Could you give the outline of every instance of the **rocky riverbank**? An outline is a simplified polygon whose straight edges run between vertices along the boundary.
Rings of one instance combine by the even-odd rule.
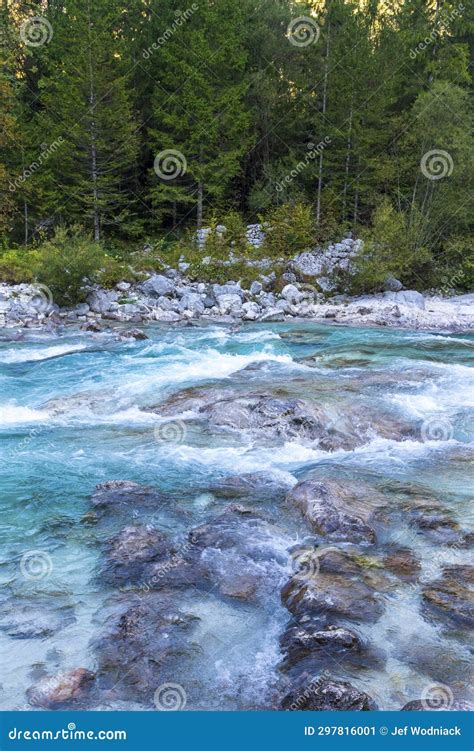
[[[13,286],[4,284],[0,285],[0,328],[56,328],[61,326],[74,324],[86,329],[99,330],[113,322],[137,324],[156,322],[175,324],[188,321],[208,321],[236,324],[242,321],[263,323],[302,319],[360,326],[386,326],[419,330],[466,331],[474,329],[474,294],[446,297],[425,295],[413,290],[388,290],[377,295],[354,297],[339,294],[328,298],[310,284],[293,281],[277,291],[274,275],[263,275],[247,288],[232,280],[224,284],[213,284],[189,281],[184,274],[169,268],[165,273],[152,275],[139,285],[121,281],[111,291],[97,287],[90,290],[86,301],[73,307],[61,308],[55,304],[52,293],[45,287],[25,284]]]

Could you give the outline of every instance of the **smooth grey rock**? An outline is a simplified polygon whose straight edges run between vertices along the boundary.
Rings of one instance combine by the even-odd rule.
[[[89,294],[87,298],[87,302],[93,312],[102,314],[109,311],[118,298],[118,294],[113,291],[106,291],[102,289],[94,289]]]
[[[392,300],[398,304],[418,307],[421,309],[425,309],[425,300],[422,294],[414,290],[405,290],[407,291],[395,292],[388,292],[384,294],[385,298]]]
[[[241,313],[242,309],[242,299],[240,295],[234,294],[220,294],[217,298],[219,309],[222,314],[233,313]]]
[[[390,275],[385,279],[383,287],[384,291],[393,292],[398,292],[403,289],[403,285],[399,280],[394,277]]]
[[[125,281],[120,282],[116,284],[116,289],[120,292],[126,292],[131,288],[131,284],[130,283]]]
[[[253,302],[245,302],[242,307],[243,315],[243,319],[246,320],[253,321],[257,320],[261,313],[261,308],[257,303]]]
[[[301,302],[304,296],[295,285],[291,284],[287,284],[283,289],[281,293],[282,297],[286,299],[290,304],[295,305]]]
[[[259,320],[263,322],[279,322],[284,321],[285,317],[283,311],[276,308],[271,308],[261,315]]]
[[[213,284],[213,293],[216,298],[225,295],[237,295],[242,298],[244,296],[244,292],[238,284],[230,282],[223,285],[217,284]]]
[[[290,691],[283,700],[282,709],[297,711],[301,710],[318,711],[367,711],[377,709],[377,705],[369,695],[353,686],[349,683],[330,679],[317,679],[305,672],[293,685]]]
[[[140,286],[146,294],[155,297],[165,296],[172,293],[174,288],[170,280],[166,277],[162,275],[154,275]]]
[[[204,311],[204,304],[199,294],[191,292],[187,292],[181,299],[179,307],[181,311],[190,311],[193,313],[202,314]]]
[[[263,289],[263,285],[258,281],[253,281],[250,287],[250,294],[254,296],[259,294]]]

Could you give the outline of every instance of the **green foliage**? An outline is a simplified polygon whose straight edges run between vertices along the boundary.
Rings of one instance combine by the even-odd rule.
[[[105,264],[105,255],[101,245],[93,241],[86,236],[76,227],[69,231],[60,228],[51,240],[45,242],[37,250],[38,260],[34,267],[35,277],[38,282],[47,286],[51,291],[55,303],[62,305],[72,305],[84,300],[87,295],[87,286],[97,280],[101,269]]]
[[[315,245],[315,225],[313,209],[311,205],[300,203],[295,204],[285,204],[274,209],[265,217],[259,217],[265,226],[266,236],[262,248],[262,252],[273,258],[287,257],[288,258],[304,251],[310,250]]]
[[[357,273],[352,284],[354,292],[370,292],[379,291],[388,275],[393,275],[408,287],[417,286],[428,287],[432,259],[428,248],[417,244],[419,229],[415,223],[410,225],[405,214],[394,209],[388,199],[383,199],[375,212],[372,228],[364,235],[364,248],[357,261]]]
[[[15,250],[6,250],[0,253],[0,281],[12,284],[19,284],[25,282],[31,282],[34,278],[34,268],[38,259],[38,254],[34,251],[27,251],[23,249],[17,249]]]

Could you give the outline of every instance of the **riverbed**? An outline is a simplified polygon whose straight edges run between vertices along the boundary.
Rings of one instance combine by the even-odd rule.
[[[95,674],[95,691],[76,706],[94,709],[154,709],[160,684],[182,686],[188,709],[277,709],[299,673],[298,660],[286,660],[281,638],[294,617],[280,592],[295,573],[295,550],[334,550],[368,559],[385,577],[382,583],[369,582],[378,606],[376,619],[353,618],[332,608],[327,624],[350,628],[364,646],[357,660],[331,654],[304,665],[305,670],[349,683],[368,694],[380,709],[396,710],[441,685],[451,701],[469,701],[470,653],[466,619],[427,609],[424,587],[440,578],[447,566],[467,565],[473,527],[472,480],[474,334],[346,327],[299,322],[233,325],[197,324],[175,328],[157,324],[143,327],[147,340],[120,339],[120,328],[95,334],[69,327],[56,335],[28,331],[21,341],[10,341],[5,330],[0,345],[1,527],[1,584],[0,649],[3,656],[0,696],[2,710],[28,708],[26,689],[50,675],[82,667]],[[363,515],[373,497],[380,499],[368,525],[376,531],[370,543],[320,533],[288,500],[289,491],[306,478],[339,482],[356,489]],[[186,621],[171,650],[163,649],[163,629],[155,646],[156,666],[149,667],[154,640],[132,647],[148,660],[150,685],[127,678],[128,662],[116,657],[112,670],[107,639],[114,640],[114,618],[136,598],[140,604],[159,598],[160,619],[175,611]],[[197,568],[196,557],[187,561],[189,533],[208,524],[198,556],[202,578],[176,583],[174,565],[156,580],[144,571],[129,577],[110,564],[110,543],[124,528],[134,526],[158,531],[175,546],[169,556]],[[157,492],[145,502],[136,488],[120,513],[92,501],[97,486],[112,480],[136,483]],[[415,562],[408,576],[387,571],[386,557],[400,549]],[[245,490],[225,487],[229,478],[248,477]],[[442,523],[423,518],[425,508],[436,509]],[[225,538],[215,536],[216,522],[224,516]]]

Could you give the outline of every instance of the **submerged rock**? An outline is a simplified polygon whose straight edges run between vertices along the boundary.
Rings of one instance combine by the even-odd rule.
[[[389,581],[381,569],[381,564],[377,559],[365,558],[348,554],[332,548],[316,553],[316,559],[311,563],[303,562],[305,571],[298,572],[287,582],[282,591],[282,601],[292,614],[298,616],[307,614],[315,617],[326,618],[342,617],[351,621],[375,622],[382,615],[385,605],[379,594],[380,590],[388,589]]]
[[[305,673],[297,681],[282,702],[283,709],[296,711],[300,710],[319,711],[366,711],[378,709],[375,703],[369,695],[345,681],[338,681],[328,678],[321,679],[313,678]]]
[[[444,699],[438,702],[428,699],[413,700],[405,704],[400,711],[474,711],[474,705],[468,702],[453,700],[454,701]]]
[[[76,621],[73,605],[66,596],[54,594],[49,595],[36,593],[30,597],[24,596],[12,596],[9,600],[2,602],[0,620],[0,629],[13,639],[43,639],[50,638]]]
[[[146,564],[171,556],[172,547],[166,535],[150,526],[129,526],[124,529],[107,543],[105,558],[101,574],[102,579],[114,584],[120,584],[126,582],[137,582],[143,580]]]
[[[429,501],[421,501],[417,503],[408,505],[407,509],[410,520],[419,530],[435,543],[442,544],[468,544],[470,539],[453,518],[450,511],[435,502]]]
[[[112,699],[128,699],[132,701],[141,701],[151,705],[156,688],[168,680],[178,662],[193,654],[196,647],[190,640],[191,632],[199,618],[182,611],[160,593],[151,592],[136,596],[128,597],[108,619],[104,633],[92,641],[91,646],[95,654],[98,665],[98,687]]]
[[[304,617],[299,623],[289,626],[280,639],[280,644],[282,651],[286,656],[287,662],[291,664],[299,661],[308,656],[314,657],[321,656],[326,657],[330,656],[339,660],[348,652],[361,652],[363,648],[361,640],[353,631],[341,626],[330,625],[322,627],[320,621]]]
[[[226,477],[220,480],[210,487],[211,492],[218,497],[229,498],[244,498],[248,497],[254,499],[267,498],[274,499],[285,494],[291,485],[291,481],[279,475],[273,474],[269,472],[256,472]]]
[[[89,690],[95,677],[92,672],[84,668],[77,668],[71,671],[61,672],[54,675],[47,676],[38,683],[28,689],[26,693],[29,703],[33,706],[41,707],[47,709],[53,709],[64,708],[84,698]]]
[[[410,548],[400,547],[391,551],[384,557],[383,561],[386,569],[391,572],[404,581],[412,582],[417,580],[421,571],[421,563]]]
[[[129,481],[117,480],[113,480],[97,485],[94,493],[91,498],[91,503],[94,509],[99,510],[124,510],[132,511],[137,508],[144,507],[151,508],[157,510],[163,505],[166,499],[164,495],[153,488]]]
[[[331,480],[318,481],[314,480],[308,480],[297,484],[288,494],[286,498],[287,503],[293,505],[299,509],[315,533],[328,540],[373,544],[376,538],[375,531],[358,516],[352,513],[351,502],[355,500],[353,493],[347,485]]]
[[[434,616],[453,621],[463,626],[474,627],[474,566],[464,565],[453,565],[446,567],[443,571],[442,577],[424,586],[422,592],[422,596],[424,604]]]

